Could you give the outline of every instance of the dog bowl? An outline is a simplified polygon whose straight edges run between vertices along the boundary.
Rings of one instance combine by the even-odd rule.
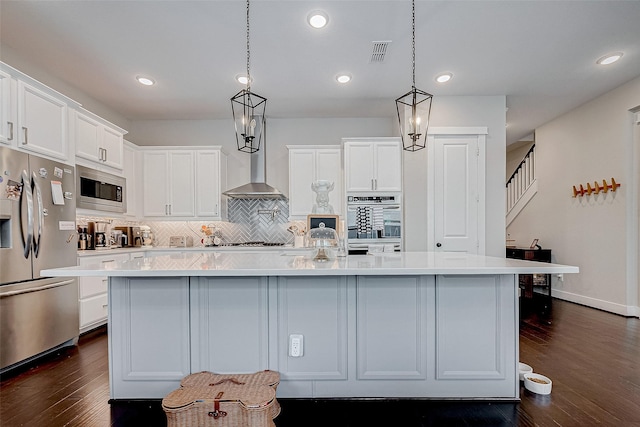
[[[546,395],[551,393],[552,387],[552,381],[546,376],[534,373],[528,373],[524,375],[524,385],[526,389],[532,392],[539,394]]]
[[[529,373],[533,373],[533,369],[530,365],[520,362],[519,363],[519,375],[520,381],[524,381],[524,374]]]

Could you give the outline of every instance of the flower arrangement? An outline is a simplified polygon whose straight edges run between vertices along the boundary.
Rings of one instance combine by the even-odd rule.
[[[213,235],[213,231],[211,226],[206,225],[202,225],[201,227],[201,231],[205,236],[209,236]]]

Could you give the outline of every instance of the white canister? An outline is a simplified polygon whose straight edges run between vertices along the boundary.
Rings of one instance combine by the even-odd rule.
[[[299,248],[304,247],[305,245],[304,240],[305,242],[305,236],[303,235],[295,235],[294,238],[294,247]]]

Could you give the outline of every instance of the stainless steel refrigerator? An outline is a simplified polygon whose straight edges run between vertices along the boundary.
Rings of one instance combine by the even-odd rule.
[[[78,285],[76,279],[42,278],[39,270],[76,265],[77,235],[75,224],[75,190],[74,167],[0,146],[0,370],[5,371],[37,355],[63,345],[76,343],[79,331]]]

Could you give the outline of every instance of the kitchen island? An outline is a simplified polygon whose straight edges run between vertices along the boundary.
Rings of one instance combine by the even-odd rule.
[[[160,398],[179,386],[180,379],[189,374],[205,370],[223,373],[272,369],[282,373],[278,397],[405,397],[483,399],[518,399],[518,274],[543,273],[578,273],[578,267],[454,253],[409,252],[351,256],[316,263],[309,252],[284,250],[277,252],[185,252],[126,261],[105,267],[94,265],[45,270],[43,276],[109,276],[109,356],[111,399]],[[300,355],[292,356],[291,339],[301,335]]]

